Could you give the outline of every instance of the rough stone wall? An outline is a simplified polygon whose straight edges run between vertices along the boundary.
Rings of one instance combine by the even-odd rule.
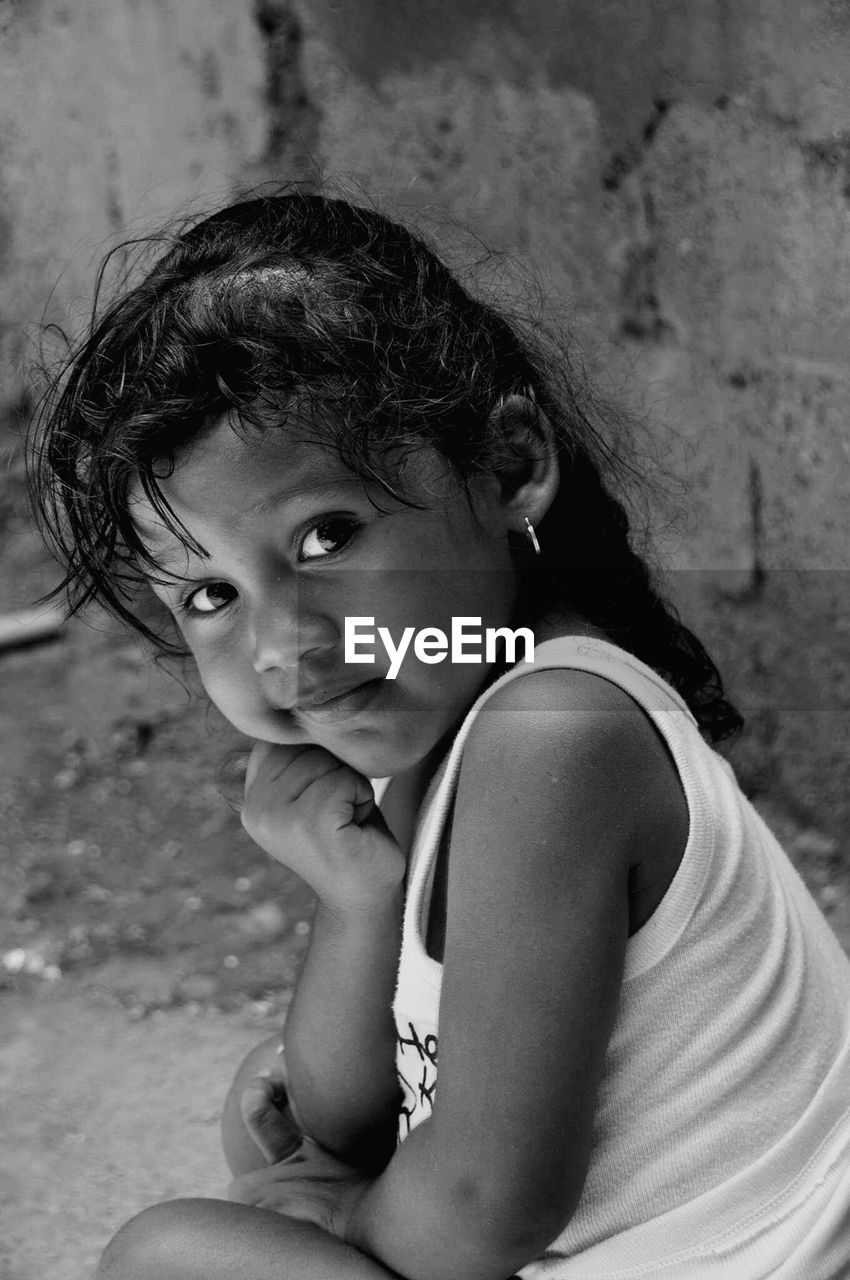
[[[618,377],[630,366],[630,384],[658,417],[665,458],[693,484],[687,519],[667,546],[675,594],[727,663],[730,686],[753,719],[754,733],[738,755],[750,789],[778,797],[798,832],[818,825],[837,835],[849,828],[850,676],[845,495],[850,487],[850,438],[845,421],[850,345],[850,3],[846,0],[558,0],[280,0],[29,0],[4,10],[0,70],[5,122],[0,127],[0,342],[8,401],[17,396],[23,334],[42,316],[72,321],[89,300],[93,264],[112,237],[156,223],[177,205],[209,202],[265,177],[332,181],[419,220],[435,205],[534,269],[556,313],[593,340]]]
[[[5,392],[7,396],[42,318],[72,324],[83,316],[92,296],[93,273],[105,251],[121,236],[154,228],[185,201],[225,195],[243,158],[260,155],[265,144],[263,102],[265,77],[260,36],[249,7],[205,0],[74,0],[31,0],[4,5],[0,52],[0,158],[0,208],[2,212],[0,321]]]
[[[662,461],[691,484],[687,513],[665,544],[672,594],[721,658],[729,686],[749,716],[751,731],[736,753],[748,789],[782,808],[773,816],[799,851],[835,849],[810,834],[820,826],[837,837],[848,829],[850,745],[850,548],[843,515],[850,482],[850,438],[844,412],[850,376],[850,5],[844,0],[761,0],[738,6],[722,0],[518,0],[505,4],[360,0],[355,6],[316,0],[304,6],[303,77],[318,110],[316,153],[327,174],[418,216],[431,205],[446,210],[537,272],[555,315],[573,324],[590,359],[609,365],[614,382],[628,370],[631,393],[657,423]]]

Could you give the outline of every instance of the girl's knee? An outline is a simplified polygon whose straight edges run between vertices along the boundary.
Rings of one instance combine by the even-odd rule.
[[[234,1078],[230,1093],[239,1092],[255,1077],[262,1071],[270,1071],[281,1074],[284,1070],[281,1034],[279,1033],[266,1039],[252,1049],[242,1061]]]
[[[98,1267],[95,1280],[176,1280],[189,1274],[190,1261],[196,1257],[203,1233],[203,1213],[198,1213],[198,1206],[205,1202],[194,1200],[176,1200],[152,1206],[128,1221],[109,1242]]]

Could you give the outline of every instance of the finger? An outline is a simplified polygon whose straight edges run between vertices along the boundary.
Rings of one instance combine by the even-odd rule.
[[[265,1184],[302,1181],[309,1185],[316,1182],[335,1181],[352,1176],[353,1172],[350,1166],[344,1165],[312,1139],[303,1136],[296,1155],[281,1160],[264,1170],[260,1171],[260,1180]]]
[[[264,1089],[271,1104],[282,1111],[288,1109],[292,1112],[286,1077],[281,1062],[273,1068],[260,1071],[252,1082]]]
[[[277,1166],[269,1166],[264,1169],[240,1176],[230,1183],[226,1191],[226,1198],[232,1202],[256,1205],[265,1199],[280,1198],[281,1194],[289,1195],[288,1186],[282,1193],[279,1186],[283,1180],[276,1176]]]
[[[290,745],[257,741],[252,748],[248,761],[245,777],[246,790],[258,781],[278,781],[286,774],[289,778],[292,767],[305,757],[318,762],[327,761],[327,767],[331,767],[337,758],[325,749],[311,744],[296,744]]]
[[[281,1200],[280,1196],[270,1195],[259,1198],[255,1203],[255,1207],[278,1213],[295,1219],[304,1220],[302,1216],[297,1211],[297,1202],[293,1206],[287,1197]]]
[[[353,821],[360,826],[372,819],[375,814],[380,815],[371,782],[364,775],[356,774],[357,782],[354,804]]]
[[[290,750],[297,750],[299,754],[279,763],[277,757],[270,758],[264,775],[269,784],[274,786],[277,794],[283,786],[285,798],[292,802],[297,801],[308,787],[317,779],[333,774],[347,767],[335,756],[324,748],[310,745],[304,745]]]
[[[240,1200],[244,1194],[253,1193],[267,1181],[268,1167],[243,1174],[232,1180],[228,1187],[228,1195]]]
[[[309,1196],[305,1198],[299,1195],[287,1196],[282,1200],[272,1196],[260,1201],[257,1206],[263,1208],[283,1214],[290,1218],[315,1224],[326,1231],[330,1230],[332,1213],[330,1207],[321,1201]]]
[[[262,741],[255,741],[249,754],[245,775],[245,787],[246,791],[252,786],[262,765],[273,749],[273,744]]]
[[[250,1204],[255,1203],[257,1198],[261,1190],[249,1186],[246,1181],[245,1177],[239,1177],[230,1182],[226,1190],[226,1199],[236,1203]]]
[[[353,822],[359,796],[364,801],[368,801],[371,789],[367,781],[349,766],[339,763],[338,768],[327,772],[313,779],[305,790],[302,798],[310,807],[314,821],[326,824],[333,828]]]
[[[367,826],[380,832],[383,836],[397,844],[395,837],[387,824],[380,807],[374,799],[370,806],[364,806],[364,814],[355,813],[355,820],[358,826]]]
[[[246,779],[246,799],[272,794],[277,802],[295,803],[314,779],[344,766],[337,758],[323,748],[307,744],[284,746],[278,744],[271,747],[261,758],[256,769],[251,772],[250,780]]]
[[[295,1155],[301,1143],[301,1137],[286,1103],[286,1095],[277,1082],[258,1080],[246,1086],[240,1099],[240,1113],[244,1126],[270,1166]]]
[[[352,803],[353,807],[353,820],[359,825],[366,821],[376,806],[373,788],[369,779],[362,774],[352,769],[353,789]]]

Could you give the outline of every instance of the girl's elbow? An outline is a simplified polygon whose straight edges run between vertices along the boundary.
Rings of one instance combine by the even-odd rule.
[[[494,1275],[509,1274],[541,1256],[566,1227],[577,1206],[579,1194],[551,1199],[548,1195],[539,1197],[534,1203],[529,1203],[529,1197],[499,1194],[491,1195],[468,1183],[455,1186],[453,1200],[459,1214],[466,1219],[467,1228],[476,1239],[475,1248],[482,1258],[486,1256],[492,1263]]]
[[[546,1250],[558,1237],[565,1228],[573,1211],[557,1213],[533,1211],[520,1218],[505,1219],[494,1229],[500,1255],[510,1262],[510,1271],[512,1272],[542,1256]]]

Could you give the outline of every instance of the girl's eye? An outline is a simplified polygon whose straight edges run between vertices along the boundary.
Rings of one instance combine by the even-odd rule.
[[[190,594],[183,603],[183,608],[187,613],[204,614],[212,614],[218,612],[233,600],[237,594],[235,588],[224,582],[215,582],[201,586]]]
[[[358,527],[358,522],[351,517],[339,516],[330,516],[315,524],[308,530],[301,544],[299,555],[301,561],[323,558],[338,551],[352,539]]]

